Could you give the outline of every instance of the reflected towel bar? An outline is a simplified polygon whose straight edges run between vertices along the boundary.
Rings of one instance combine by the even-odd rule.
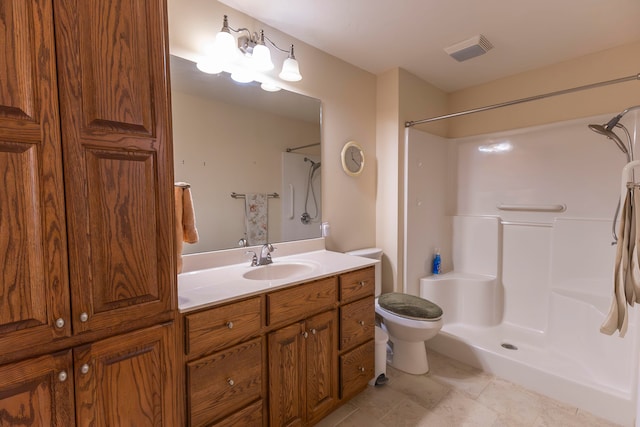
[[[520,204],[499,204],[496,209],[507,211],[521,211],[544,212],[564,212],[566,209],[566,205],[562,204],[536,205]]]
[[[246,198],[246,194],[244,194],[232,192],[230,196],[235,199],[241,199]],[[266,195],[269,198],[278,198],[280,197],[278,193],[270,193]]]
[[[178,182],[174,183],[174,186],[177,187],[184,188],[182,189],[190,188],[191,186],[190,184],[183,182]]]

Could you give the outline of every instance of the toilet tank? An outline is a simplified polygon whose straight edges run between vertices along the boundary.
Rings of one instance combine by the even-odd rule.
[[[360,256],[365,258],[374,259],[380,261],[383,253],[382,249],[378,248],[364,248],[362,249],[346,252],[346,254],[356,256]],[[381,293],[381,262],[375,263],[375,296],[379,296]]]

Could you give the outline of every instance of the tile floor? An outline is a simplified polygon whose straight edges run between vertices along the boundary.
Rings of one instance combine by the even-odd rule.
[[[369,387],[350,401],[329,415],[319,423],[319,427],[392,427],[413,427],[418,426],[441,427],[518,427],[522,426],[537,427],[600,427],[616,425],[560,402],[551,399],[434,352],[429,351],[430,373],[420,376],[415,376],[387,367],[388,382],[385,386]]]

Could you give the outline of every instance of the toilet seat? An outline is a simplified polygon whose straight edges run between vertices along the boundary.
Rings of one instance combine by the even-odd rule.
[[[401,293],[392,292],[383,294],[378,297],[378,303],[379,307],[388,312],[397,316],[413,320],[424,321],[437,321],[441,319],[443,312],[441,308],[436,304],[428,300],[412,295]]]

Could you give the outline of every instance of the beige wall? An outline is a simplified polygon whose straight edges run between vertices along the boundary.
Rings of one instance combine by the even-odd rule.
[[[192,60],[196,59],[202,41],[215,35],[222,25],[222,15],[228,14],[230,26],[234,28],[246,27],[254,31],[261,29],[281,47],[293,43],[303,79],[299,82],[282,85],[287,89],[322,100],[322,170],[322,190],[323,220],[331,223],[331,234],[326,240],[327,249],[342,251],[375,245],[376,215],[376,128],[376,79],[373,75],[277,31],[237,11],[211,0],[168,0],[170,48],[171,53]],[[357,140],[365,150],[366,164],[364,171],[359,177],[350,177],[342,171],[340,157],[342,146],[350,140]],[[278,68],[287,55],[272,51],[274,62]],[[277,75],[278,69],[271,73]]]
[[[640,73],[640,42],[633,43],[528,72],[523,73],[478,86],[455,92],[450,95],[450,112],[455,112],[590,84],[624,77]],[[636,80],[549,98],[471,115],[451,120],[448,137],[457,137],[481,134],[609,113],[619,112],[630,106],[640,104],[640,82]]]

